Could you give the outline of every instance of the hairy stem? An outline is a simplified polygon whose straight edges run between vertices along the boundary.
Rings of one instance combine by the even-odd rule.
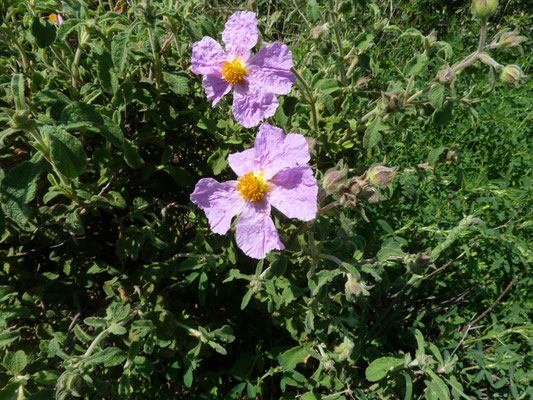
[[[305,80],[297,70],[293,67],[290,71],[295,75],[297,79],[302,85],[305,90],[306,94],[304,97],[311,106],[313,124],[314,130],[318,133],[319,130],[318,125],[318,116],[316,108],[316,100],[313,95],[311,89]]]

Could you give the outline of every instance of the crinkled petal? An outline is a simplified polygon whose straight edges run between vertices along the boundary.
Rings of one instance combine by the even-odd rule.
[[[264,119],[273,116],[279,104],[277,99],[274,93],[265,93],[251,87],[251,86],[244,90],[241,87],[245,85],[235,85],[234,87],[233,114],[238,123],[240,123],[243,127],[248,128],[256,126]]]
[[[250,71],[249,80],[256,86],[262,87],[265,92],[272,92],[276,94],[284,95],[289,93],[295,81],[295,77],[290,71],[293,65],[292,54],[287,46],[281,42],[276,42],[260,49],[258,53],[250,60],[249,65]]]
[[[236,234],[237,245],[245,254],[252,258],[261,259],[265,258],[266,254],[275,249],[283,250],[285,246],[281,242],[276,228],[270,214],[270,204],[266,201],[248,203],[239,220],[237,223]]]
[[[230,229],[232,218],[242,212],[246,204],[236,189],[237,181],[229,181],[221,183],[211,178],[204,178],[197,183],[194,191],[190,197],[191,201],[204,211],[208,219],[212,231],[218,234],[224,234]]]
[[[285,169],[279,172],[270,182],[271,187],[268,200],[274,207],[290,218],[296,218],[305,221],[309,221],[316,218],[317,210],[317,203],[318,185],[312,170],[309,166],[306,165]]]
[[[191,61],[192,65],[191,71],[198,74],[209,75],[215,75],[220,76],[220,72],[222,68],[223,63],[227,58],[227,56],[218,42],[216,42],[212,37],[205,36],[199,41],[194,43],[193,48]]]
[[[233,14],[226,23],[225,28],[222,34],[222,39],[225,44],[226,51],[233,56],[239,56],[245,60],[248,58],[244,55],[250,55],[249,50],[253,48],[257,43],[258,37],[258,30],[257,26],[258,22],[255,13],[247,11],[240,11]]]
[[[228,157],[228,162],[232,170],[240,177],[241,177],[247,173],[250,172],[258,171],[258,164],[255,158],[255,148],[251,148],[241,152],[230,154]]]
[[[231,90],[231,85],[225,81],[225,80],[213,75],[204,75],[202,82],[202,86],[204,87],[207,97],[213,101],[212,107],[215,107],[218,102]]]
[[[282,130],[267,123],[263,123],[260,127],[256,137],[254,146],[256,153],[257,161],[266,178],[270,179],[283,169],[306,164],[310,159],[309,147],[303,135],[291,133],[285,136]]]

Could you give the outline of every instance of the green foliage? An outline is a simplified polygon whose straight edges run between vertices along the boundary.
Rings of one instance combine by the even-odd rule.
[[[292,1],[288,2],[136,1],[64,1],[62,11],[55,1],[4,1],[0,8],[0,399],[160,399],[479,399],[523,399],[532,397],[532,230],[531,139],[533,80],[523,80],[517,88],[496,81],[504,65],[519,64],[526,75],[531,73],[531,39],[513,52],[500,52],[498,41],[505,29],[531,36],[532,18],[527,0],[500,6],[489,22],[481,60],[475,54],[483,28],[463,2]],[[236,179],[227,162],[228,154],[251,148],[257,130],[240,127],[231,114],[231,95],[214,108],[203,90],[201,76],[190,73],[192,44],[207,34],[219,41],[228,14],[248,7],[257,13],[262,44],[280,41],[290,46],[298,78],[289,96],[279,96],[280,105],[270,123],[308,137],[312,155],[311,165],[321,186],[327,171],[343,171],[340,179],[319,192],[319,215],[310,224],[273,214],[286,250],[273,252],[257,263],[238,250],[233,235],[212,235],[204,213],[188,200],[198,178],[215,176],[218,181]],[[373,184],[369,184],[368,170],[384,164],[393,167]],[[55,27],[47,18],[58,11],[64,23]]]

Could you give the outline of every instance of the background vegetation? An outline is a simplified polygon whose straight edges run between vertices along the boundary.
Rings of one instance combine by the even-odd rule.
[[[64,1],[1,1],[0,12],[0,362],[0,399],[120,399],[224,399],[533,399],[532,306],[532,167],[533,79],[516,86],[502,84],[497,71],[479,61],[463,70],[452,85],[406,106],[401,100],[409,80],[413,92],[429,87],[441,65],[457,63],[477,48],[480,25],[464,1],[273,1]],[[247,8],[257,11],[263,43],[282,41],[292,49],[295,67],[308,87],[299,82],[269,122],[312,139],[313,167],[319,179],[342,159],[353,178],[380,161],[399,170],[391,186],[376,190],[370,201],[357,200],[323,212],[312,227],[276,215],[287,251],[273,253],[258,263],[240,253],[232,235],[213,235],[202,212],[190,204],[189,197],[198,178],[235,179],[226,162],[227,154],[250,147],[257,131],[241,128],[232,118],[230,98],[213,110],[201,86],[201,77],[189,73],[192,44],[207,34],[218,40],[228,15]],[[503,29],[518,29],[521,35],[532,38],[533,15],[527,1],[503,1],[489,22],[488,42]],[[521,52],[490,51],[499,64],[519,64],[525,74],[531,74],[533,57],[529,38]],[[66,22],[55,27],[47,16],[58,11]],[[328,201],[342,200],[334,192]]]

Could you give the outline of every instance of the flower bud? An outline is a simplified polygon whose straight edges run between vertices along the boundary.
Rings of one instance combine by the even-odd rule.
[[[383,103],[387,109],[387,110],[392,111],[399,109],[402,104],[402,100],[403,94],[402,92],[391,92],[389,93],[384,93],[382,97],[383,97]]]
[[[322,25],[318,25],[311,29],[311,38],[314,40],[318,40],[323,39],[327,37],[327,33],[323,26]]]
[[[15,112],[12,116],[11,123],[10,123],[13,128],[19,129],[23,131],[27,131],[34,128],[35,124],[33,120],[29,118],[29,112],[26,110],[20,110]]]
[[[330,193],[339,193],[343,189],[346,184],[346,179],[348,171],[348,167],[344,165],[341,161],[337,166],[328,170],[324,175],[322,185],[325,190]]]
[[[449,85],[453,84],[456,79],[456,75],[452,68],[447,67],[438,71],[435,79],[440,83],[445,85]]]
[[[367,202],[371,204],[375,204],[383,201],[387,199],[374,188],[368,187],[363,191],[362,196]]]
[[[430,34],[424,37],[424,48],[428,51],[434,47],[437,41],[437,35],[435,30],[433,29],[430,33]]]
[[[361,177],[353,178],[349,181],[348,186],[349,192],[355,196],[359,196],[364,189],[368,186],[368,179],[367,181],[365,174]]]
[[[471,11],[474,16],[483,20],[486,19],[495,13],[498,5],[498,0],[472,0],[472,4]]]
[[[255,0],[248,0],[246,4],[246,6],[247,10],[252,11],[256,11],[257,9],[257,1]]]
[[[509,65],[504,67],[500,75],[500,78],[504,83],[513,85],[517,87],[522,79],[526,78],[521,69],[518,65]]]
[[[345,294],[348,300],[350,300],[355,297],[364,296],[368,296],[369,294],[368,289],[372,288],[372,286],[368,286],[364,283],[359,281],[351,274],[347,274],[347,280],[345,283]]]
[[[392,168],[381,165],[372,166],[368,171],[367,175],[369,180],[371,184],[377,186],[381,188],[385,188],[389,186],[394,178],[397,170],[397,166]]]
[[[498,43],[500,49],[505,52],[510,52],[514,50],[518,50],[523,53],[522,46],[521,48],[520,44],[528,39],[524,36],[519,36],[517,30],[513,30],[512,32],[507,32],[502,35]]]
[[[345,192],[340,196],[339,201],[342,206],[349,208],[354,208],[357,204],[357,198],[353,194]]]
[[[345,337],[343,343],[342,343],[338,346],[336,346],[334,350],[337,355],[338,355],[339,361],[342,361],[347,359],[351,354],[354,347],[354,344],[349,338]]]

